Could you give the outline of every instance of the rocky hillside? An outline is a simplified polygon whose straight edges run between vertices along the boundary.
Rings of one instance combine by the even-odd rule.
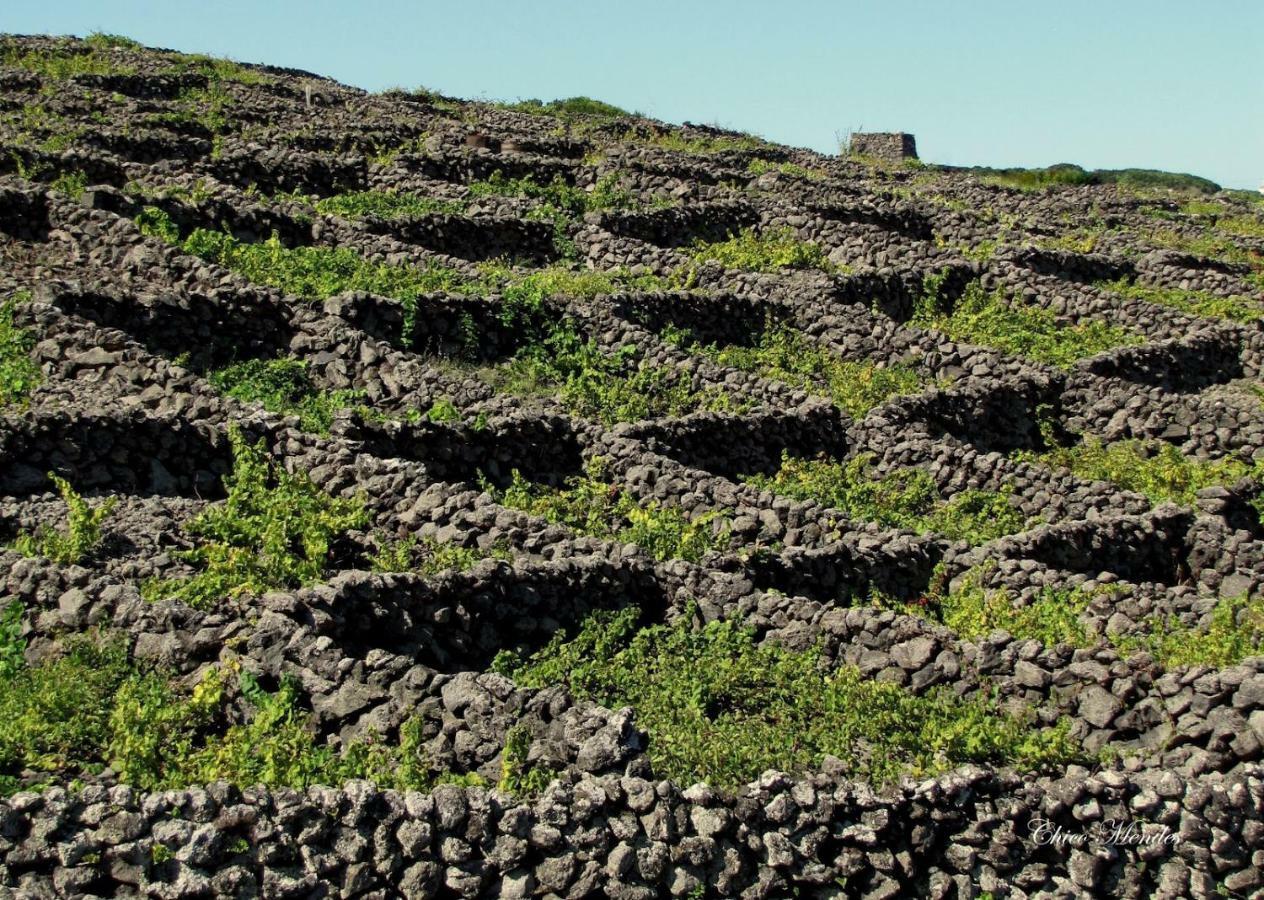
[[[420,90],[370,94],[306,73],[177,54],[100,36],[0,39],[0,891],[20,896],[287,897],[1248,897],[1264,892],[1264,373],[1264,207],[1250,194],[1120,184],[1033,187],[1030,179],[816,154],[713,128],[665,125],[589,100],[471,104]]]

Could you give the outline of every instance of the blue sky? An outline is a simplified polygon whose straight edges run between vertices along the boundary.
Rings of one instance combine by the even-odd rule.
[[[1208,0],[1199,4],[1169,0],[1064,0],[1055,4],[992,0],[873,2],[755,2],[488,0],[477,2],[183,2],[74,0],[34,3],[10,0],[0,12],[0,30],[23,33],[117,32],[153,45],[307,69],[366,89],[422,85],[461,97],[511,99],[585,94],[669,121],[707,122],[755,132],[773,140],[834,153],[836,133],[854,130],[905,130],[915,133],[923,160],[958,165],[1043,165],[1066,161],[1091,167],[1144,167],[1193,172],[1231,187],[1258,188],[1264,176],[1264,4],[1257,0]]]

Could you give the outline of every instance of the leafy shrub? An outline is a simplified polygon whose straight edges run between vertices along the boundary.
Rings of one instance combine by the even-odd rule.
[[[126,652],[120,641],[101,641],[79,638],[71,642],[65,654],[10,673],[0,686],[0,786],[6,793],[16,787],[16,777],[23,769],[74,774],[100,765],[100,751],[109,741],[110,699],[128,673]]]
[[[986,182],[1022,190],[1038,190],[1061,185],[1117,184],[1131,188],[1155,188],[1196,191],[1203,193],[1215,193],[1220,187],[1207,179],[1183,173],[1173,173],[1147,169],[1095,170],[1088,171],[1074,164],[1062,163],[1043,168],[1002,168],[974,167],[968,170],[978,175]]]
[[[314,204],[317,211],[322,214],[331,214],[354,219],[372,215],[389,220],[401,219],[436,213],[459,214],[465,210],[461,202],[442,200],[409,192],[367,190],[340,194],[318,200]]]
[[[587,118],[601,118],[608,119],[629,117],[635,114],[608,103],[584,96],[571,97],[544,102],[537,99],[526,99],[513,104],[507,104],[507,108],[531,114],[557,116],[564,119]]]
[[[238,271],[251,282],[275,286],[288,293],[307,298],[324,299],[342,292],[360,290],[404,300],[414,300],[423,294],[442,291],[460,291],[464,285],[460,272],[435,264],[426,267],[402,266],[373,262],[347,247],[305,247],[285,248],[275,235],[267,241],[253,244],[242,242],[225,233],[196,228],[182,243],[181,250]]]
[[[677,130],[654,131],[647,136],[630,129],[623,137],[624,141],[647,144],[671,151],[688,154],[713,154],[725,152],[747,152],[768,148],[768,143],[755,135],[737,134],[700,135],[686,138],[683,133]]]
[[[511,553],[506,546],[497,546],[486,552],[449,543],[440,542],[432,538],[419,539],[410,536],[399,540],[377,539],[377,548],[370,558],[371,570],[377,572],[416,572],[424,576],[432,576],[448,569],[464,572],[485,558],[510,559]]]
[[[525,345],[511,361],[494,373],[493,382],[498,389],[514,394],[527,395],[556,391],[559,399],[574,415],[591,418],[610,424],[661,416],[680,416],[699,409],[736,411],[742,407],[719,388],[693,389],[688,378],[680,372],[643,363],[635,346],[625,345],[616,352],[606,352],[591,338],[585,339],[566,322],[555,327],[542,339]]]
[[[83,39],[85,44],[95,49],[125,49],[132,50],[141,49],[142,45],[137,41],[122,35],[99,32],[93,32]]]
[[[470,183],[468,190],[473,197],[493,195],[528,197],[541,202],[527,214],[528,218],[551,222],[554,229],[554,245],[563,258],[574,259],[579,255],[570,236],[576,220],[586,212],[605,209],[630,209],[639,206],[631,194],[618,186],[618,174],[610,173],[601,177],[590,191],[569,184],[560,176],[555,176],[549,183],[541,184],[531,175],[509,179],[500,171],[496,171],[487,179]]]
[[[1042,363],[1068,368],[1077,361],[1116,347],[1142,343],[1141,336],[1126,329],[1095,320],[1071,325],[1059,324],[1057,315],[1050,310],[1009,301],[1000,287],[989,295],[978,281],[970,283],[951,311],[946,311],[936,292],[929,291],[918,303],[912,322],[916,327],[937,329],[953,340],[996,348],[1004,352],[1025,356]]]
[[[133,65],[123,62],[101,43],[91,44],[86,52],[71,45],[46,49],[25,49],[16,43],[4,42],[0,44],[0,65],[29,71],[54,81],[66,80],[78,75],[135,75],[136,69]]]
[[[1219,230],[1235,235],[1258,238],[1264,238],[1264,220],[1253,216],[1219,217],[1215,227]]]
[[[1107,481],[1125,489],[1145,495],[1154,502],[1193,503],[1197,491],[1205,487],[1231,483],[1253,473],[1252,466],[1231,457],[1216,461],[1200,461],[1186,457],[1173,445],[1158,441],[1128,440],[1105,444],[1091,436],[1075,447],[1053,449],[1042,453],[1019,451],[1013,455],[1016,460],[1055,468],[1064,467],[1081,479]]]
[[[274,286],[288,293],[312,299],[324,299],[345,291],[360,290],[396,298],[405,308],[403,339],[409,341],[415,329],[416,300],[424,294],[442,292],[475,295],[502,294],[505,302],[501,318],[507,327],[540,328],[539,322],[532,320],[549,296],[585,297],[622,290],[664,290],[663,280],[651,275],[633,276],[625,271],[602,272],[582,271],[559,265],[522,273],[496,262],[483,265],[479,278],[467,279],[459,271],[432,263],[423,268],[372,262],[350,248],[309,247],[285,248],[276,236],[262,243],[244,243],[227,234],[198,228],[181,241],[178,227],[163,210],[147,206],[135,220],[142,232],[178,245],[182,251],[235,270],[252,282]]]
[[[25,556],[41,556],[60,564],[67,565],[80,563],[98,546],[102,538],[101,524],[113,510],[118,498],[110,497],[94,505],[89,503],[75,491],[68,481],[51,472],[47,474],[68,508],[68,522],[64,531],[41,526],[37,531],[21,533],[14,542],[14,548]]]
[[[873,454],[861,454],[842,464],[828,459],[806,460],[794,457],[784,452],[780,469],[774,475],[747,475],[743,480],[755,487],[800,500],[813,500],[838,509],[853,519],[875,522],[885,527],[899,527],[922,533],[940,533],[951,539],[977,544],[1023,530],[1026,525],[1023,515],[1007,502],[1009,491],[995,492],[968,489],[945,501],[941,498],[929,473],[922,469],[908,468],[897,470],[879,478],[871,473]]]
[[[1257,250],[1241,246],[1231,238],[1219,233],[1209,232],[1197,235],[1190,235],[1180,231],[1165,229],[1153,229],[1142,236],[1155,246],[1231,264],[1248,266],[1257,274],[1264,271],[1264,256]]]
[[[418,718],[403,723],[397,742],[387,743],[368,737],[350,741],[339,751],[319,742],[294,680],[283,679],[275,692],[264,691],[249,673],[237,672],[238,693],[248,709],[244,718],[235,715],[228,671],[212,667],[186,696],[161,673],[130,662],[120,639],[80,636],[71,640],[63,654],[0,675],[0,795],[18,788],[20,772],[28,768],[66,779],[111,765],[121,781],[146,790],[165,790],[226,779],[244,788],[256,784],[302,788],[318,783],[339,784],[350,778],[367,778],[384,787],[425,791],[440,782],[484,783],[478,776],[437,772],[424,750],[424,735]]]
[[[531,796],[541,793],[548,785],[554,775],[554,771],[546,767],[527,763],[531,742],[530,734],[526,727],[519,725],[511,728],[507,733],[502,755],[502,775],[497,787],[500,791],[519,796]]]
[[[572,476],[561,490],[531,483],[515,469],[510,486],[500,491],[484,481],[483,486],[498,503],[541,517],[585,535],[639,544],[659,560],[677,558],[698,562],[708,551],[725,549],[729,541],[728,521],[716,510],[690,520],[677,507],[665,507],[654,501],[639,503],[629,494],[605,480],[605,468],[602,460],[595,458],[590,461],[584,476]]]
[[[1224,297],[1203,291],[1175,288],[1161,288],[1129,283],[1126,277],[1112,282],[1100,282],[1097,286],[1119,295],[1174,308],[1195,316],[1225,319],[1241,322],[1249,322],[1264,318],[1264,305],[1249,296]]]
[[[208,377],[213,387],[227,395],[246,402],[258,402],[267,410],[277,414],[298,416],[302,429],[323,434],[328,434],[335,411],[352,405],[360,396],[359,392],[347,390],[321,391],[311,380],[306,362],[289,357],[268,360],[257,359],[241,362],[211,373]]]
[[[292,475],[269,459],[262,441],[251,446],[236,428],[229,431],[234,470],[224,479],[228,499],[207,508],[185,527],[188,532],[206,540],[200,545],[179,555],[200,570],[194,576],[147,583],[144,592],[149,599],[176,598],[192,606],[205,608],[226,597],[298,587],[317,581],[323,576],[331,543],[345,531],[365,526],[369,518],[362,501],[330,497],[303,474]]]
[[[816,651],[795,652],[774,644],[756,645],[753,633],[734,621],[716,622],[692,631],[683,616],[673,625],[636,629],[638,610],[594,613],[573,639],[560,634],[526,662],[503,654],[494,666],[527,687],[565,683],[575,695],[612,708],[633,706],[639,726],[649,732],[649,755],[657,775],[685,784],[701,779],[719,787],[736,788],[769,769],[798,772],[818,766],[827,753],[842,759],[854,777],[882,783],[906,774],[920,778],[971,761],[1010,764],[1027,769],[1070,760],[1076,753],[1064,723],[1053,729],[1034,730],[1025,717],[999,713],[984,700],[959,698],[944,689],[916,697],[895,684],[864,679],[853,667],[826,672]]]
[[[14,675],[25,666],[25,657],[26,642],[22,635],[22,628],[25,609],[20,600],[15,599],[6,604],[0,614],[0,683]]]
[[[785,323],[775,323],[770,320],[765,325],[754,346],[706,344],[697,348],[721,366],[757,373],[762,377],[782,382],[809,392],[830,397],[836,405],[857,419],[894,396],[916,392],[922,388],[922,378],[913,368],[897,365],[881,367],[871,363],[839,359]],[[686,347],[695,346],[693,336],[686,330],[668,329],[663,334],[664,339]]]
[[[63,194],[73,199],[79,199],[85,193],[87,186],[87,175],[82,171],[61,174],[50,183],[50,188]]]
[[[1116,640],[1117,646],[1125,653],[1148,652],[1163,669],[1200,665],[1207,665],[1219,668],[1236,665],[1248,657],[1264,655],[1264,598],[1237,597],[1221,599],[1213,609],[1207,627],[1192,627],[1184,625],[1175,617],[1153,617],[1141,634],[1122,637]]]
[[[28,293],[19,292],[0,303],[0,408],[24,405],[40,379],[40,371],[31,356],[35,343],[34,331],[15,326],[16,305],[30,298]]]
[[[979,640],[1001,629],[1020,639],[1035,639],[1048,646],[1067,644],[1077,648],[1092,644],[1080,617],[1092,600],[1093,594],[1079,589],[1043,587],[1036,596],[1024,605],[1018,605],[1005,589],[989,590],[982,585],[983,570],[976,569],[965,576],[955,589],[930,593],[924,600],[924,608],[966,640]],[[920,614],[926,614],[923,610],[913,609]]]
[[[828,272],[836,271],[836,267],[828,259],[825,250],[816,243],[802,240],[790,229],[758,231],[754,228],[746,228],[726,240],[711,242],[700,240],[694,242],[690,251],[692,258],[697,262],[714,261],[729,269],[756,272],[775,272],[784,269],[817,269]]]

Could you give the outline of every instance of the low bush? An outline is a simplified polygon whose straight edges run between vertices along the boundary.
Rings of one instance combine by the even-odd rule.
[[[486,552],[449,543],[443,543],[431,538],[418,539],[410,536],[402,539],[392,540],[380,537],[376,539],[376,548],[370,559],[371,570],[375,572],[415,572],[424,576],[432,576],[449,569],[464,573],[485,558],[512,559],[512,554],[506,546],[500,545]]]
[[[193,549],[177,554],[198,570],[193,576],[150,582],[142,590],[147,599],[175,598],[195,607],[206,608],[223,599],[247,593],[261,594],[270,590],[297,588],[318,581],[324,574],[332,543],[348,530],[365,526],[369,518],[362,501],[329,496],[303,474],[290,474],[269,459],[263,443],[251,444],[234,428],[229,433],[233,456],[233,470],[224,480],[228,499],[208,507],[185,527],[188,533],[204,541]]]
[[[1147,622],[1147,626],[1141,633],[1118,638],[1115,643],[1123,653],[1147,652],[1164,669],[1192,666],[1212,666],[1220,668],[1236,665],[1249,657],[1264,655],[1264,598],[1237,597],[1221,599],[1213,609],[1206,625],[1193,627],[1184,625],[1175,617],[1154,617]]]
[[[842,360],[825,350],[785,323],[777,323],[769,320],[753,345],[699,345],[688,330],[669,328],[663,332],[664,340],[705,353],[718,365],[755,373],[765,378],[782,382],[807,392],[829,397],[834,403],[853,417],[861,418],[873,408],[896,396],[915,393],[923,388],[923,378],[913,369],[902,365],[880,366],[867,362]]]
[[[47,475],[56,487],[68,510],[68,520],[65,528],[61,530],[44,527],[19,534],[14,543],[14,549],[26,556],[44,557],[56,563],[66,565],[82,563],[102,541],[102,522],[112,513],[118,498],[111,497],[92,505],[75,491],[68,481],[51,472]]]
[[[1174,288],[1161,288],[1129,283],[1128,279],[1124,278],[1116,281],[1098,282],[1098,287],[1121,296],[1170,307],[1195,316],[1223,319],[1240,322],[1248,322],[1264,319],[1264,303],[1246,295],[1225,297],[1204,291]]]
[[[818,244],[800,239],[791,229],[757,231],[753,228],[747,228],[723,241],[696,240],[688,252],[697,263],[713,261],[729,269],[754,272],[775,272],[787,269],[816,269],[832,273],[838,269],[827,257],[826,251]]]
[[[132,75],[137,71],[134,65],[124,62],[112,52],[112,47],[99,41],[89,45],[87,51],[82,51],[68,43],[63,47],[44,49],[27,49],[14,42],[0,42],[0,66],[23,69],[54,81],[63,81],[78,75]]]
[[[298,416],[302,429],[327,435],[336,411],[354,405],[362,393],[348,390],[325,391],[318,388],[311,379],[306,361],[287,358],[248,360],[210,373],[209,382],[219,391],[242,401],[259,403],[267,410],[276,414]]]
[[[689,520],[679,508],[662,506],[655,501],[640,502],[607,479],[602,459],[593,458],[583,476],[572,476],[561,490],[529,482],[515,469],[510,486],[500,491],[484,480],[483,486],[499,504],[521,510],[589,536],[638,544],[660,560],[676,558],[697,562],[709,551],[726,549],[729,542],[728,520],[716,510]]]
[[[1142,336],[1121,327],[1094,320],[1068,325],[1060,324],[1056,313],[1045,308],[1025,305],[1009,300],[1001,287],[988,294],[977,280],[968,285],[963,295],[948,312],[936,291],[928,290],[917,305],[911,324],[921,328],[934,329],[957,341],[990,347],[1067,369],[1077,361],[1117,347],[1143,343]]]
[[[543,393],[554,394],[575,415],[608,423],[638,421],[649,417],[678,416],[702,409],[738,411],[746,408],[720,388],[693,389],[687,376],[677,371],[644,363],[635,346],[625,345],[615,352],[606,351],[590,338],[584,338],[566,322],[551,329],[543,338],[524,346],[511,361],[494,371],[491,378],[493,386],[506,393],[529,396]]]
[[[769,171],[809,180],[820,180],[826,177],[824,173],[789,162],[771,162],[763,159],[755,158],[748,165],[747,170],[750,174],[758,176]]]
[[[574,638],[559,635],[526,662],[506,653],[493,666],[529,688],[564,683],[577,696],[613,708],[631,706],[649,737],[648,752],[657,776],[685,784],[701,780],[722,788],[738,788],[770,768],[794,773],[815,769],[826,754],[840,758],[854,777],[884,784],[904,775],[923,778],[967,762],[989,762],[1033,769],[1067,761],[1078,754],[1064,723],[1052,729],[1033,729],[1029,717],[1002,713],[982,699],[961,699],[945,689],[917,696],[892,683],[865,679],[853,668],[825,671],[816,651],[795,652],[773,644],[757,645],[753,633],[734,621],[716,622],[694,631],[683,616],[674,624],[637,629],[638,610],[594,613]]]
[[[212,667],[189,693],[181,692],[164,674],[130,661],[121,639],[80,635],[70,640],[62,653],[0,674],[0,794],[8,794],[23,784],[22,773],[29,769],[64,782],[111,766],[120,781],[145,790],[166,790],[225,780],[244,788],[258,784],[302,789],[314,784],[340,784],[355,777],[400,790],[428,790],[439,782],[484,783],[478,776],[438,772],[425,753],[420,720],[410,720],[401,727],[398,741],[386,742],[369,737],[349,741],[340,751],[319,742],[294,680],[283,679],[275,692],[266,691],[247,673]]]
[[[555,116],[565,119],[582,119],[586,118],[609,119],[629,117],[635,115],[617,106],[585,96],[578,96],[552,100],[547,102],[536,99],[529,99],[510,104],[505,104],[507,108],[531,114]]]
[[[1211,461],[1202,461],[1186,457],[1173,445],[1158,441],[1128,440],[1106,444],[1089,435],[1077,446],[1056,448],[1043,452],[1019,451],[1014,454],[1015,460],[1057,468],[1066,468],[1079,478],[1110,482],[1124,489],[1143,494],[1155,503],[1166,502],[1193,504],[1197,490],[1207,487],[1231,483],[1257,472],[1251,465],[1233,458]]]
[[[31,393],[41,380],[39,368],[30,355],[36,341],[33,330],[19,327],[15,324],[16,306],[30,298],[27,292],[18,292],[0,303],[0,408],[13,406],[18,407],[25,405]]]
[[[459,214],[464,212],[464,203],[442,200],[405,191],[396,192],[392,191],[368,190],[340,194],[314,201],[314,206],[318,213],[335,215],[353,219],[362,218],[370,215],[389,220],[402,219],[436,213]]]
[[[966,640],[980,640],[997,631],[1005,631],[1020,639],[1035,639],[1048,646],[1065,644],[1075,647],[1087,647],[1093,644],[1081,618],[1094,596],[1093,592],[1070,588],[1042,587],[1035,597],[1022,604],[1005,589],[987,589],[982,584],[987,568],[978,568],[968,572],[953,589],[934,588],[918,601],[907,607],[908,611],[940,621]],[[932,579],[932,585],[938,585],[938,579]]]
[[[872,454],[862,454],[842,463],[827,459],[806,460],[792,456],[785,452],[779,470],[772,475],[747,475],[743,480],[755,487],[800,500],[812,500],[838,509],[853,519],[925,533],[939,533],[951,539],[977,544],[1023,530],[1027,525],[1022,514],[1008,503],[1008,491],[966,490],[946,501],[941,498],[930,474],[922,469],[906,468],[878,477],[872,474]]]

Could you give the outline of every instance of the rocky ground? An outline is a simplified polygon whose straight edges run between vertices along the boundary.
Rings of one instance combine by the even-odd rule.
[[[1264,893],[1264,667],[1256,598],[1264,583],[1264,533],[1255,510],[1264,425],[1257,384],[1264,362],[1264,209],[1245,196],[1104,185],[1021,190],[961,172],[818,155],[700,126],[675,127],[614,113],[459,102],[418,91],[370,94],[301,72],[199,60],[110,40],[5,39],[0,71],[0,297],[11,298],[13,344],[34,364],[0,419],[0,601],[15,612],[0,673],[13,697],[79,640],[121,640],[132,671],[161,673],[176,698],[223,672],[224,708],[195,737],[249,723],[267,695],[291,685],[297,704],[285,720],[334,755],[373,740],[425,759],[428,783],[270,773],[259,785],[223,766],[224,780],[139,777],[118,748],[119,736],[159,726],[111,715],[110,746],[23,753],[22,739],[0,736],[0,888],[19,896],[480,896],[1247,897]],[[541,685],[513,666],[602,611],[633,609],[642,627],[740,621],[759,647],[818,654],[819,666],[899,688],[901,696],[962,698],[1026,716],[1032,733],[1061,726],[1075,750],[1037,765],[973,750],[874,781],[837,748],[789,771],[747,772],[741,786],[671,773],[635,705],[605,705],[564,678]],[[162,589],[209,566],[188,526],[230,495],[235,443],[262,441],[270,465],[364,510],[315,553],[317,572],[238,583],[211,599]],[[932,528],[862,515],[835,497],[780,490],[784,457],[868,462],[870,479],[916,468],[951,512]],[[640,539],[635,511],[604,531],[521,500],[523,482],[541,498],[594,470],[611,497],[696,531],[699,550]],[[1167,497],[1049,461],[1090,443],[1149,447],[1137,470],[1158,459],[1226,476]],[[382,267],[430,272],[434,280],[393,292],[328,263],[299,289],[278,275],[296,248],[341,249]],[[94,504],[116,497],[92,546],[65,558],[21,539],[68,518],[50,471]],[[1048,325],[1053,340],[1102,340],[1064,357],[952,311],[992,291]],[[224,386],[233,364],[293,358],[321,415]],[[561,322],[599,361],[525,388],[511,377]],[[955,533],[956,498],[985,491],[1016,524],[1005,533]],[[974,622],[946,612],[973,578],[1007,606]],[[188,242],[208,231],[274,250],[263,262]],[[453,565],[382,561],[384,546],[449,548]],[[390,195],[417,201],[399,215],[337,200]],[[895,371],[904,387],[853,405],[850,398]],[[796,371],[804,359],[849,364],[846,390],[823,369]],[[802,255],[770,263],[755,259],[764,237]],[[775,332],[792,352],[750,357]],[[727,238],[745,234],[754,255],[724,255]],[[1041,605],[1060,631],[1013,613]],[[603,273],[596,288],[557,272]]]

